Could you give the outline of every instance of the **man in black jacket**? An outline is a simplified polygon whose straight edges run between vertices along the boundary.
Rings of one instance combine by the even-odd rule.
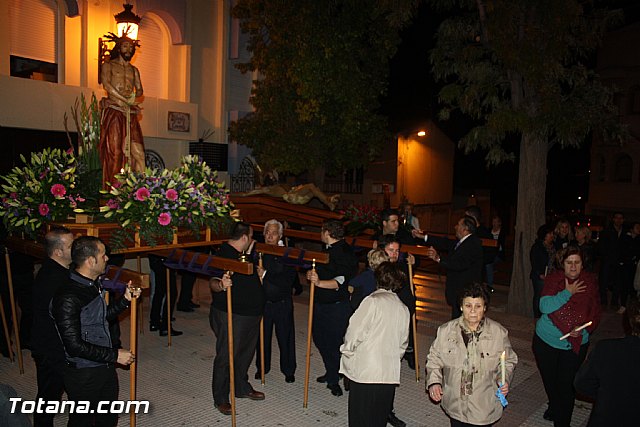
[[[253,400],[265,400],[264,393],[254,390],[248,380],[247,374],[258,342],[260,318],[263,314],[265,302],[264,290],[256,267],[252,275],[248,275],[236,273],[230,276],[226,272],[221,279],[213,278],[210,283],[213,299],[209,314],[210,325],[216,337],[216,353],[213,363],[212,390],[215,406],[224,416],[233,414],[229,398],[230,388],[230,371],[228,345],[228,320],[226,291],[232,286],[233,355],[234,359],[234,381],[236,398],[247,398]],[[216,253],[218,257],[236,260],[243,254],[249,253],[253,245],[253,230],[247,223],[239,222],[232,227],[229,241],[222,244]]]
[[[482,278],[483,260],[483,250],[481,240],[475,235],[476,229],[476,222],[473,217],[465,216],[460,218],[455,227],[456,241],[434,236],[428,236],[414,230],[414,237],[423,238],[426,243],[432,246],[428,249],[427,256],[439,263],[446,269],[447,273],[445,292],[447,302],[452,308],[452,319],[458,318],[462,313],[458,301],[458,294],[465,285],[474,282],[481,282]],[[436,250],[447,251],[448,256],[441,257]]]
[[[279,257],[268,254],[263,254],[263,271],[258,272],[263,278],[263,283],[266,299],[264,314],[264,334],[265,374],[269,372],[271,365],[271,345],[274,326],[278,344],[280,349],[280,370],[285,376],[285,382],[290,383],[295,382],[296,359],[295,350],[295,336],[292,291],[298,273],[295,268],[283,264]],[[264,228],[265,243],[277,247],[283,235],[283,224],[273,219],[266,222]],[[255,379],[261,378],[260,348],[256,348],[256,363],[257,371],[255,375]]]
[[[38,391],[36,400],[41,399],[48,401],[61,401],[64,390],[63,372],[65,365],[65,355],[63,346],[49,311],[52,299],[60,287],[66,285],[69,280],[69,266],[71,262],[71,248],[73,240],[73,235],[69,229],[62,227],[50,230],[45,236],[45,249],[48,257],[43,262],[34,282],[33,295],[33,310],[34,314],[31,337],[31,348],[36,367]],[[45,413],[34,413],[34,425],[39,426],[53,426],[53,421],[55,414]]]
[[[588,424],[589,427],[605,426],[630,427],[638,425],[637,406],[640,401],[640,390],[637,385],[640,381],[640,366],[638,362],[640,358],[640,304],[637,299],[630,299],[627,305],[626,313],[630,328],[632,333],[624,338],[601,340],[590,353],[587,360],[581,367],[576,375],[574,384],[577,391],[589,397],[595,401]]]
[[[321,355],[325,366],[325,374],[317,378],[317,382],[326,383],[332,394],[336,396],[342,396],[342,390],[339,383],[340,348],[347,328],[351,312],[349,301],[348,283],[357,273],[358,261],[351,247],[344,239],[344,229],[342,223],[336,220],[327,220],[322,224],[321,239],[325,245],[330,258],[328,264],[319,264],[315,270],[311,270],[306,274],[311,286],[316,286],[312,331],[313,340]]]
[[[108,320],[116,317],[129,306],[131,298],[139,296],[140,289],[133,291],[127,286],[123,298],[106,305],[99,280],[99,276],[104,273],[108,259],[104,245],[99,238],[88,236],[81,236],[72,243],[71,256],[75,268],[70,271],[68,284],[60,288],[52,300],[51,312],[63,344],[66,356],[66,366],[64,370],[64,385],[70,401],[90,401],[92,412],[88,414],[70,413],[69,426],[113,426],[117,424],[117,414],[95,413],[99,401],[112,401],[118,399],[118,380],[114,364],[130,365],[136,358],[129,350],[113,348],[109,329]]]

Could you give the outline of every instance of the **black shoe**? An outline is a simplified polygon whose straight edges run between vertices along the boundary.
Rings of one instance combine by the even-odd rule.
[[[177,309],[178,311],[185,312],[193,312],[195,311],[194,308],[193,308],[189,306],[178,306]]]
[[[334,396],[342,396],[343,394],[342,390],[339,384],[327,384],[327,388],[329,388]]]
[[[405,353],[403,358],[406,360],[410,369],[414,370],[416,369],[415,362],[415,357],[413,352],[409,353]]]
[[[294,383],[295,381],[295,377],[292,373],[292,375],[286,375],[285,378],[285,382],[288,383]]]
[[[172,328],[171,332],[171,336],[179,336],[183,334],[183,332]],[[159,335],[163,337],[168,335],[168,331],[166,330],[160,330],[159,333]]]
[[[188,306],[194,309],[199,308],[200,308],[200,305],[192,302],[189,302]]]
[[[406,427],[406,423],[398,418],[397,417],[394,413],[395,412],[390,412],[386,421],[390,424],[395,427]]]
[[[152,332],[158,331],[160,328],[160,326],[156,324],[151,324],[150,322],[149,329]]]
[[[327,382],[326,375],[326,374],[316,378],[316,381],[320,383],[325,383]]]
[[[549,406],[545,411],[543,415],[543,419],[547,420],[548,421],[554,421],[553,414],[550,409]]]

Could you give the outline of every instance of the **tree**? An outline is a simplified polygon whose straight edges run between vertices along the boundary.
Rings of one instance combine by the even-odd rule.
[[[508,151],[506,141],[519,137],[519,169],[514,260],[507,311],[532,316],[529,250],[535,240],[536,230],[544,222],[547,154],[552,145],[578,146],[593,132],[604,129],[619,134],[611,92],[600,83],[597,75],[586,66],[593,51],[598,45],[608,24],[612,22],[614,14],[597,9],[590,1],[565,0],[431,0],[431,4],[437,8],[455,11],[456,15],[442,22],[438,30],[436,46],[430,56],[435,77],[447,82],[438,95],[445,106],[439,114],[442,119],[447,119],[454,108],[468,115],[479,122],[458,144],[467,152],[479,149],[488,151],[485,158],[488,166],[515,160],[515,154]]]
[[[252,54],[251,61],[237,65],[242,72],[257,71],[259,76],[254,82],[251,99],[255,111],[231,125],[230,136],[240,143],[249,146],[262,165],[295,174],[316,169],[334,172],[364,165],[375,156],[389,137],[386,118],[378,113],[380,95],[384,94],[387,86],[388,60],[394,53],[399,42],[399,30],[410,17],[414,0],[380,0],[376,1],[358,0],[302,0],[291,2],[272,0],[239,0],[231,13],[241,20],[241,29],[249,35],[248,51]]]

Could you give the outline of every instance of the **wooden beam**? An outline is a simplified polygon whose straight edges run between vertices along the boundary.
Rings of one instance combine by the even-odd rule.
[[[297,259],[300,255],[300,253],[304,251],[304,255],[303,260],[308,261],[312,261],[314,260],[318,263],[327,264],[329,261],[329,255],[328,253],[312,251],[307,251],[296,248],[276,246],[256,242],[254,251],[280,256],[284,256],[285,252],[289,251],[287,256],[291,259]]]
[[[165,250],[149,251],[149,253],[162,257],[167,258],[171,255],[171,259],[177,260],[182,259],[186,265],[196,258],[194,262],[199,265],[202,265],[209,260],[210,255],[181,249],[172,250],[164,249]],[[225,271],[232,271],[236,273],[245,274],[249,275],[253,273],[253,264],[225,258],[213,256],[210,260],[209,266]]]

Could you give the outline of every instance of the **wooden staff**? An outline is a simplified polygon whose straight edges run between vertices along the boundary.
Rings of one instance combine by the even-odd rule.
[[[265,347],[264,338],[264,313],[260,320],[260,360],[261,384],[264,385],[265,383],[265,360],[264,345]],[[259,252],[259,266],[261,270],[263,266],[262,252]],[[262,277],[261,282],[262,284]]]
[[[14,360],[9,331],[5,313],[3,300],[0,294],[0,316],[2,320],[2,324],[5,338],[8,351],[10,360],[13,363]]]
[[[234,348],[233,329],[232,306],[232,289],[230,287],[226,289],[227,295],[227,307],[228,337],[229,372],[230,378],[230,400],[232,416],[232,427],[235,427],[236,423],[235,386],[234,359]],[[230,270],[227,274],[231,275]]]
[[[19,370],[20,374],[24,374],[24,370],[19,332],[18,320],[16,310],[11,268],[10,261],[9,252],[5,247],[5,259],[7,271],[9,294],[12,318],[13,320],[13,329],[15,337],[16,345],[16,351],[18,358]],[[11,347],[9,344],[8,348],[11,353]]]
[[[414,340],[414,361],[415,365],[416,381],[419,382],[420,380],[419,360],[418,347],[417,324],[416,318],[417,314],[414,309],[413,315],[411,316],[412,328]],[[415,298],[415,292],[413,278],[413,267],[411,263],[408,263],[409,281],[411,291]]]
[[[169,348],[172,344],[172,332],[171,311],[171,305],[170,298],[171,300],[170,277],[170,269],[167,267],[165,267],[166,271],[166,294],[167,314],[167,318],[168,344]]]
[[[138,304],[136,303],[138,310],[139,327],[138,330],[141,335],[144,335],[144,313],[143,304]],[[142,273],[141,264],[141,258],[139,254],[137,257],[137,269],[138,273]]]
[[[315,291],[315,287],[312,283],[310,286],[309,315],[308,313],[308,331],[306,353],[306,365],[305,374],[304,393],[303,408],[307,408],[308,402],[308,389],[309,385],[310,365],[310,357],[312,334],[313,311],[314,297]],[[315,271],[316,265],[316,261],[314,258],[312,261],[312,271],[316,272]]]
[[[139,299],[132,294],[130,312],[131,317],[130,320],[130,350],[134,355],[134,360],[130,367],[130,401],[136,400],[136,386],[137,364],[137,310],[138,306],[137,301]],[[134,410],[130,414],[130,427],[136,427],[136,414]]]

